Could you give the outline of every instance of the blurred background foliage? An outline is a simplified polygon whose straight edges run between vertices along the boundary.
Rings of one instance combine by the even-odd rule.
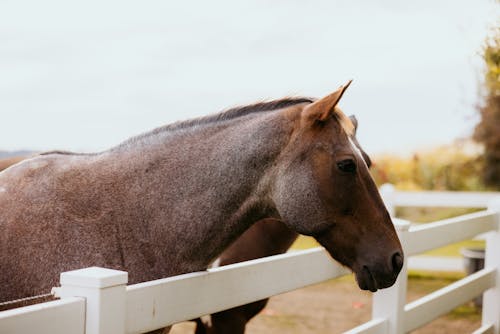
[[[500,191],[500,26],[493,30],[492,36],[486,40],[482,53],[484,61],[484,71],[482,75],[480,94],[481,101],[477,107],[480,118],[471,140],[458,140],[452,144],[433,148],[405,156],[388,154],[373,157],[374,163],[372,174],[377,184],[392,183],[400,190],[427,190],[476,191],[493,190]]]
[[[484,146],[482,177],[485,184],[497,190],[500,190],[500,27],[497,27],[492,37],[487,40],[483,49],[483,56],[485,63],[485,69],[481,100],[483,101],[478,105],[478,110],[481,118],[475,129],[474,135],[474,139]]]
[[[377,185],[392,183],[400,190],[428,190],[477,191],[488,190],[481,177],[484,164],[483,151],[480,146],[476,145],[470,141],[458,141],[453,144],[421,151],[409,156],[387,154],[373,157],[374,164],[371,170]]]

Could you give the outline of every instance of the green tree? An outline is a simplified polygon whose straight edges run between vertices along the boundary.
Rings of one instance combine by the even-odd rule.
[[[476,126],[474,136],[476,140],[484,145],[484,155],[483,178],[485,184],[494,188],[500,189],[500,28],[498,28],[494,37],[488,40],[485,46],[483,55],[486,65],[483,102],[478,107],[481,118],[480,122]]]

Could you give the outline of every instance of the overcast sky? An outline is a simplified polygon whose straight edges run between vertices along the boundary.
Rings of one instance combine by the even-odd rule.
[[[452,141],[470,134],[474,126],[481,66],[480,50],[486,36],[500,21],[499,4],[493,0],[423,1],[174,1],[157,0],[143,1],[91,0],[76,2],[61,0],[29,1],[0,1],[0,150],[29,149],[43,150],[62,149],[89,151],[106,149],[131,136],[170,122],[212,113],[232,106],[288,95],[322,96],[334,90],[349,79],[355,79],[341,103],[344,112],[358,116],[360,142],[369,153],[400,152]]]

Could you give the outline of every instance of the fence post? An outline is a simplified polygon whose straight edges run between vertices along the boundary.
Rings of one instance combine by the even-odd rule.
[[[497,226],[496,231],[488,233],[486,237],[485,268],[490,267],[496,267],[496,274],[495,287],[487,290],[483,295],[482,326],[493,324],[494,328],[493,333],[498,334],[500,333],[500,196],[491,201],[488,205],[488,209],[497,213],[496,218]]]
[[[56,296],[63,298],[66,297],[84,297],[86,301],[85,330],[85,334],[125,334],[126,292],[126,284],[128,280],[128,273],[123,271],[114,270],[97,267],[88,268],[61,273],[60,280],[61,287],[56,289]]]
[[[373,295],[373,304],[372,317],[373,319],[380,318],[386,319],[387,327],[385,333],[390,334],[400,334],[404,333],[404,308],[406,303],[407,283],[407,256],[405,256],[403,266],[399,275],[395,283],[392,287],[386,289],[380,290]],[[393,218],[394,223],[404,251],[405,244],[408,237],[408,231],[410,226],[410,222],[400,219]]]
[[[395,211],[394,199],[396,190],[395,189],[394,185],[393,185],[389,183],[386,183],[380,186],[380,194],[391,217],[394,217],[396,212]]]

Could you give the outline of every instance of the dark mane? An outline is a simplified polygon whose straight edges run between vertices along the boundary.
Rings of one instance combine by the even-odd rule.
[[[234,119],[258,112],[263,112],[277,110],[299,104],[304,103],[312,103],[315,99],[304,97],[287,97],[282,99],[255,103],[250,105],[248,105],[235,107],[215,114],[179,122],[174,123],[159,127],[146,133],[128,139],[117,147],[118,148],[159,133],[185,129],[200,125],[215,123]]]
[[[174,130],[188,128],[193,126],[229,120],[245,116],[253,113],[276,110],[289,107],[297,104],[306,103],[312,103],[314,99],[303,97],[288,97],[282,99],[257,103],[249,105],[235,107],[216,114],[206,116],[190,120],[178,122],[164,126],[153,131],[155,132],[167,130]]]
[[[38,155],[42,156],[47,155],[54,155],[52,154],[59,155],[70,155],[89,156],[95,155],[98,153],[92,153],[94,152],[88,153],[77,152],[58,150],[55,150],[51,151],[40,152]]]
[[[254,104],[232,108],[215,115],[207,117],[208,118],[214,117],[214,120],[226,120],[235,118],[247,115],[252,113],[264,111],[271,111],[289,107],[297,104],[306,103],[312,103],[314,99],[302,97],[288,97],[282,99],[264,102],[259,102]]]

